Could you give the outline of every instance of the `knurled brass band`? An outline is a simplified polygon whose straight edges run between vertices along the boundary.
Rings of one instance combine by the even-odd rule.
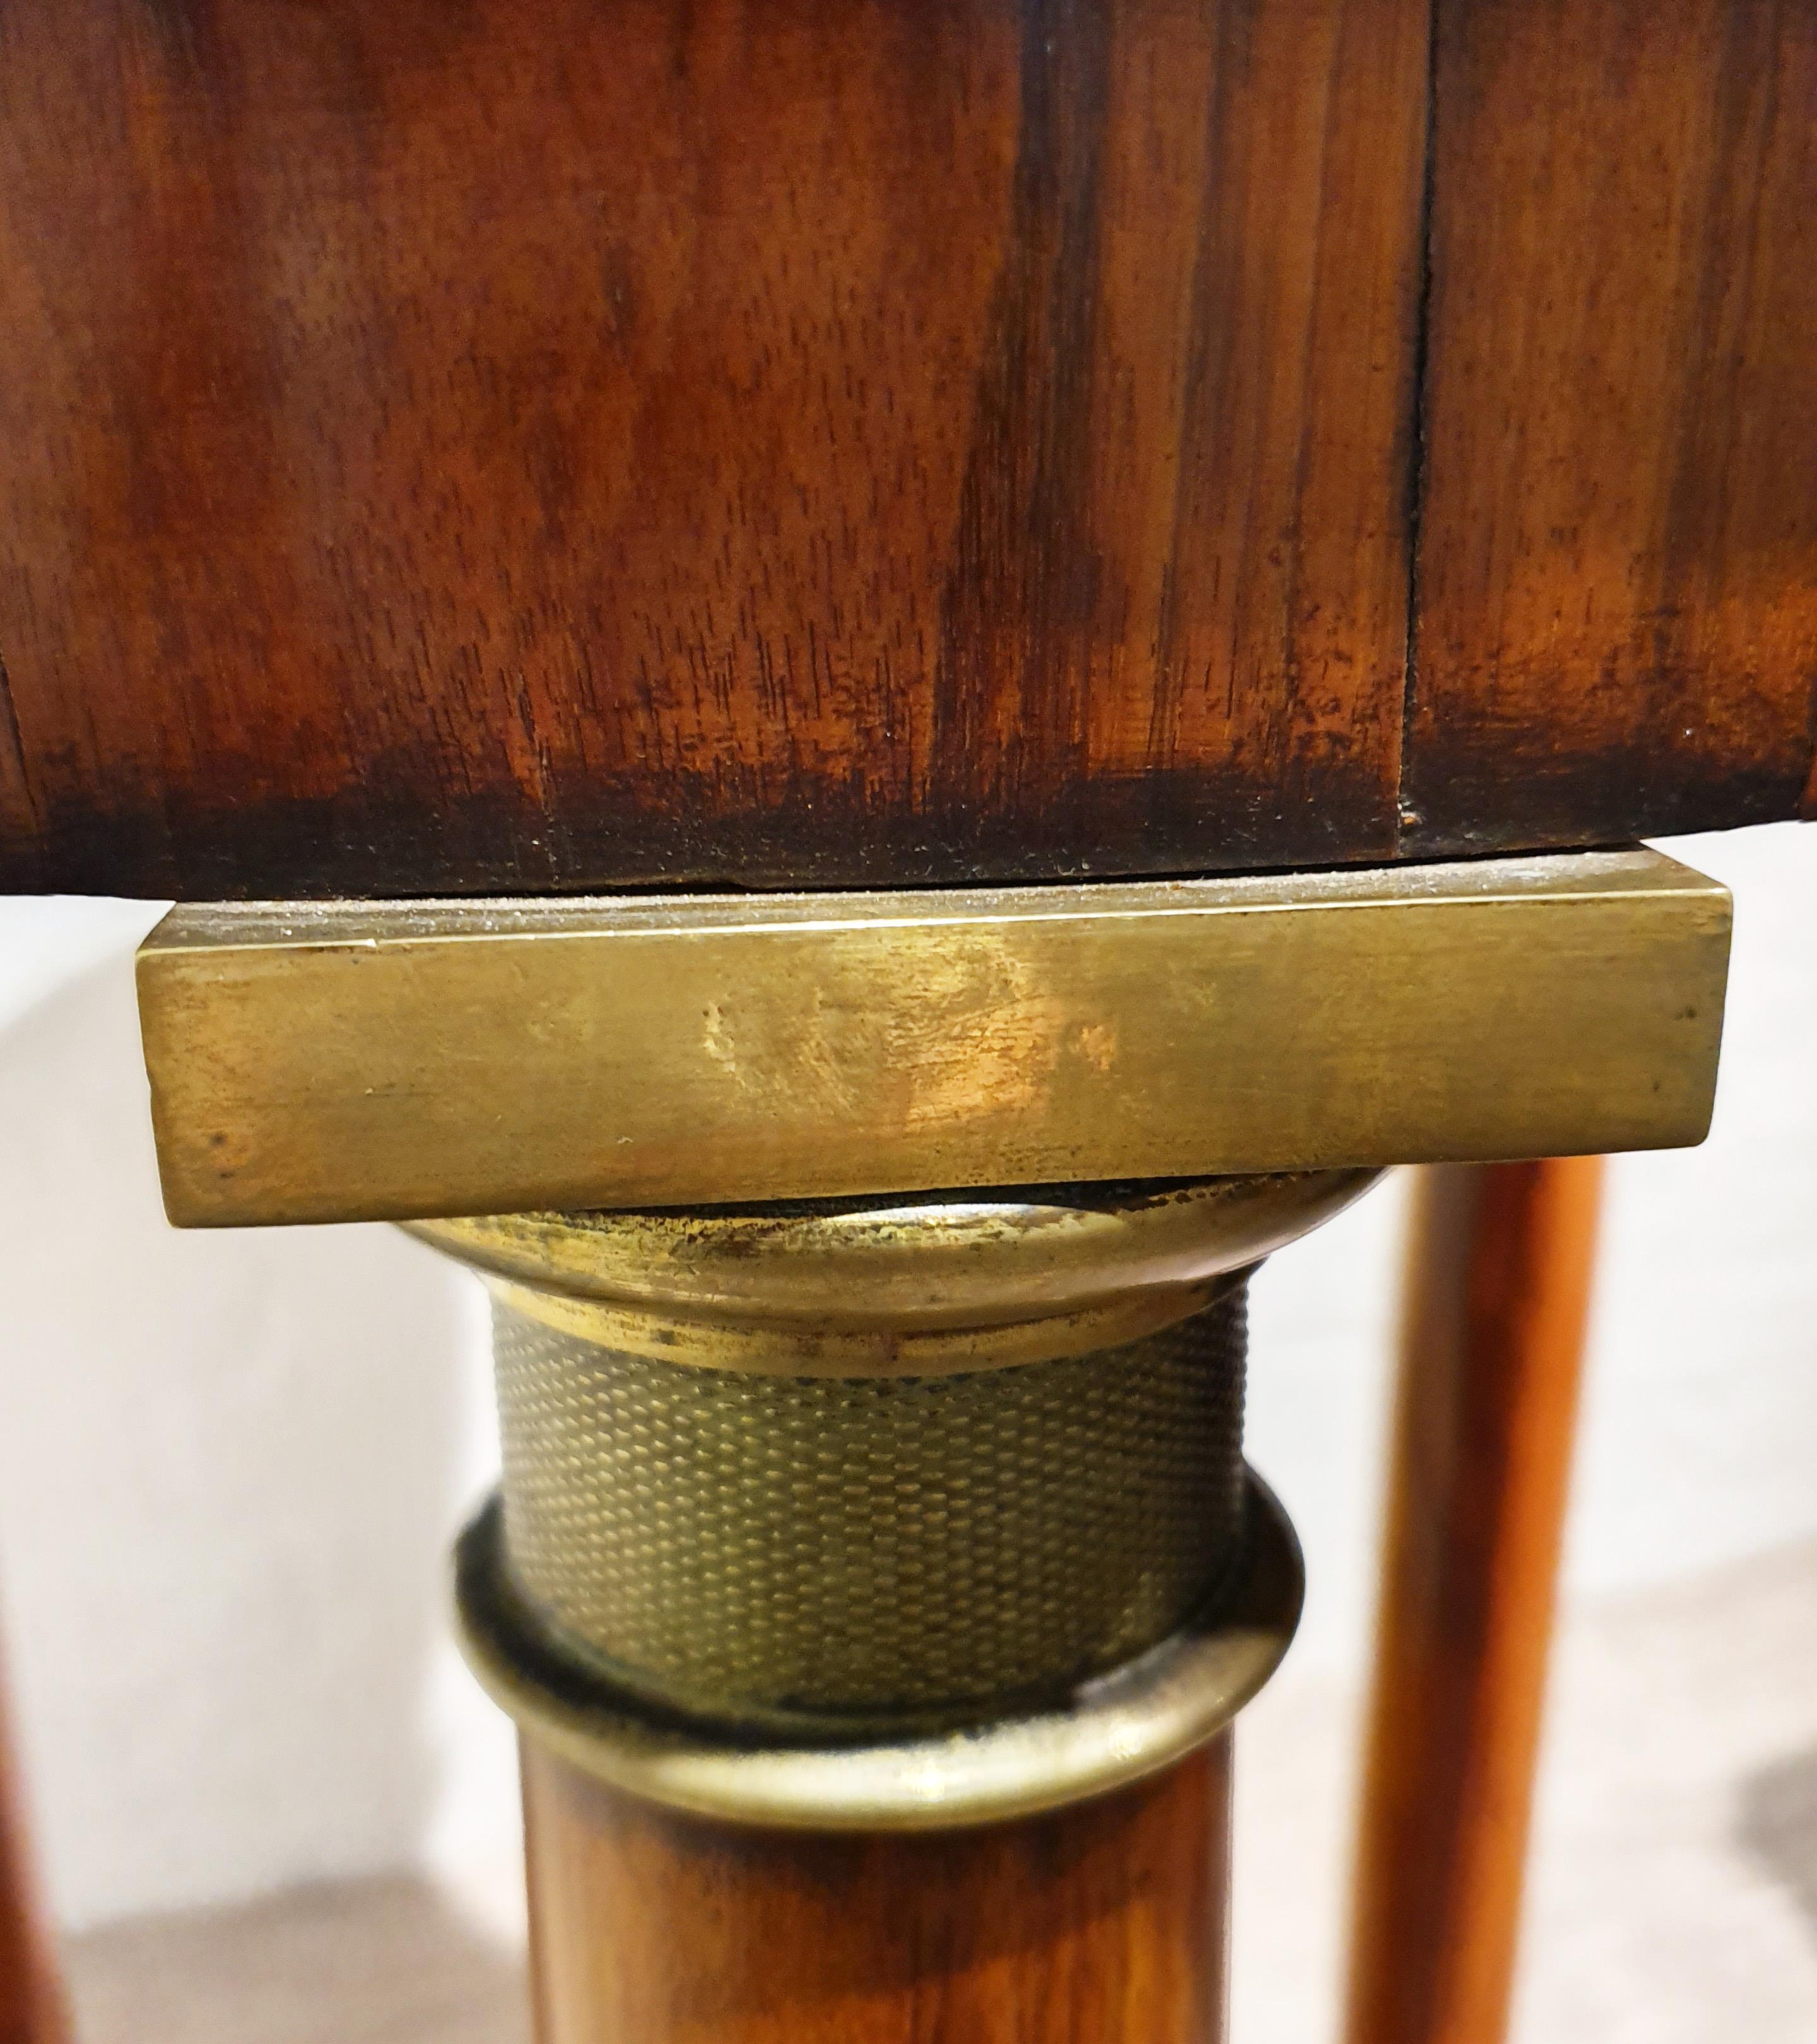
[[[578,1659],[651,1701],[747,1725],[807,1713],[864,1722],[999,1712],[1013,1700],[1043,1700],[1143,1653],[1208,1602],[1232,1559],[1239,1524],[1245,1278],[1231,1276],[1205,1309],[1122,1347],[1015,1366],[926,1377],[795,1377],[674,1365],[562,1332],[501,1297],[494,1304],[506,1562],[525,1600]]]
[[[770,1828],[852,1831],[935,1830],[1005,1821],[1055,1809],[1121,1788],[1168,1768],[1224,1728],[1266,1682],[1289,1646],[1300,1612],[1304,1578],[1300,1550],[1281,1508],[1251,1473],[1235,1563],[1216,1600],[1145,1655],[1046,1704],[960,1729],[877,1729],[869,1736],[742,1738],[651,1706],[601,1678],[551,1640],[517,1592],[504,1566],[497,1502],[482,1510],[456,1547],[455,1586],[459,1641],[477,1679],[528,1739],[608,1786],[712,1819]]]
[[[1227,1722],[1284,1651],[1299,1608],[1297,1550],[1240,1459],[1247,1281],[1254,1262],[1354,1199],[1371,1174],[1335,1172],[663,1212],[541,1215],[421,1224],[416,1231],[481,1267],[492,1290],[504,1466],[500,1496],[463,1540],[458,1575],[463,1641],[480,1677],[531,1733],[603,1778],[685,1808],[763,1823],[840,1826],[966,1823],[1059,1804],[1162,1766]]]

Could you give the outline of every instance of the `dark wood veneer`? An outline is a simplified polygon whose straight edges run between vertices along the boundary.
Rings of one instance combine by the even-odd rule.
[[[1812,768],[1817,694],[1817,12],[1735,0],[1440,0],[1436,54],[1430,292],[1418,560],[1416,676],[1407,739],[1408,848],[1437,852],[1727,826],[1797,813]]]
[[[1756,0],[13,0],[0,29],[0,887],[231,895],[927,882],[1207,870],[1571,843],[1791,813],[1812,797],[1817,637],[1816,27]]]
[[[1422,0],[554,0],[273,6],[246,0],[17,0],[0,29],[0,425],[8,451],[0,610],[13,740],[0,778],[0,885],[216,893],[921,879],[1324,861],[1391,851],[1405,640],[1406,530],[1426,30]]]

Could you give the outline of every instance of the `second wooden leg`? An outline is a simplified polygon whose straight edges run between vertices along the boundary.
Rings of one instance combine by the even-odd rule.
[[[1356,1892],[1346,2034],[1349,2044],[1498,2044],[1506,2029],[1592,1265],[1601,1160],[1576,1158],[1425,1170],[1416,1201]]]

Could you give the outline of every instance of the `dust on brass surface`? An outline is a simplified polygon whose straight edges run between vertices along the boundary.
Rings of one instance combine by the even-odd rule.
[[[1208,1303],[1217,1281],[1295,1239],[1360,1197],[1376,1174],[1354,1170],[1135,1185],[1105,1183],[982,1190],[901,1201],[801,1201],[702,1209],[512,1215],[409,1222],[408,1231],[482,1271],[497,1302],[558,1334],[655,1360],[771,1376],[934,1376],[1052,1359],[1139,1339]]]
[[[208,1225],[695,1204],[1079,1179],[1169,1178],[1667,1147],[1701,1139],[1712,1101],[1731,916],[1727,890],[1660,855],[1639,849],[1431,866],[1182,882],[795,897],[213,906],[175,910],[140,953],[140,1006],[167,1206],[179,1224]]]
[[[1277,1669],[1293,1639],[1304,1600],[1304,1565],[1291,1525],[1265,1485],[1247,1470],[1243,1536],[1235,1567],[1210,1605],[1144,1655],[1049,1704],[962,1729],[915,1732],[882,1726],[872,1738],[812,1738],[800,1723],[789,1739],[732,1740],[722,1731],[661,1712],[551,1648],[509,1582],[497,1500],[485,1508],[461,1539],[456,1552],[457,1638],[478,1680],[528,1739],[602,1782],[677,1809],[756,1827],[829,1831],[936,1830],[997,1822],[1061,1808],[1160,1773],[1227,1726]]]
[[[1020,1694],[1047,1698],[1145,1651],[1206,1602],[1233,1555],[1239,1534],[1246,1280],[1234,1277],[1204,1308],[1122,1346],[1001,1368],[933,1377],[804,1377],[682,1366],[558,1331],[500,1297],[494,1305],[506,1558],[515,1582],[570,1652],[659,1700],[739,1723],[778,1708],[864,1720],[958,1709],[978,1719]]]
[[[461,1543],[458,1593],[468,1650],[484,1681],[539,1739],[657,1799],[786,1823],[968,1822],[1088,1795],[1175,1757],[1222,1724],[1285,1650],[1300,1594],[1290,1535],[1243,1472],[1241,1438],[1247,1281],[1257,1257],[1319,1224],[1364,1189],[1372,1174],[1337,1172],[1166,1184],[1090,1184],[672,1212],[552,1214],[413,1224],[413,1231],[478,1267],[492,1294],[503,1462],[500,1495]]]

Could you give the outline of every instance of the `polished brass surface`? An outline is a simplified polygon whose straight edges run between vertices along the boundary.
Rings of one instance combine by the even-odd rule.
[[[179,1224],[206,1225],[674,1204],[1078,1180],[1251,1173],[1672,1146],[1701,1139],[1712,1098],[1730,921],[1726,890],[1656,853],[1636,851],[1193,882],[846,895],[188,907],[172,912],[140,953],[140,1003],[167,1207]]]
[[[461,1646],[480,1682],[528,1737],[603,1782],[673,1808],[723,1820],[767,1827],[836,1831],[932,1830],[1005,1820],[1062,1807],[1159,1773],[1224,1728],[1266,1683],[1286,1651],[1299,1618],[1304,1578],[1297,1543],[1280,1508],[1253,1474],[1247,1477],[1244,1533],[1232,1575],[1213,1603],[1139,1658],[1048,1704],[962,1729],[820,1739],[742,1740],[655,1710],[578,1665],[550,1642],[503,1569],[498,1512],[490,1507],[467,1531],[456,1554],[456,1600]]]
[[[875,1727],[893,1717],[977,1719],[1058,1694],[1145,1651],[1205,1604],[1231,1563],[1239,1531],[1245,1279],[1224,1277],[1208,1307],[1122,1347],[1013,1366],[932,1377],[792,1377],[681,1366],[556,1331],[501,1297],[494,1306],[506,1566],[524,1600],[570,1657],[650,1701],[747,1730],[795,1719]]]
[[[769,1375],[922,1377],[1042,1361],[1127,1343],[1175,1323],[1209,1301],[1219,1279],[1307,1231],[1358,1196],[1376,1174],[1356,1170],[1138,1185],[1058,1185],[905,1201],[855,1201],[649,1213],[542,1214],[412,1223],[411,1232],[482,1270],[497,1299],[557,1332],[644,1358]]]

